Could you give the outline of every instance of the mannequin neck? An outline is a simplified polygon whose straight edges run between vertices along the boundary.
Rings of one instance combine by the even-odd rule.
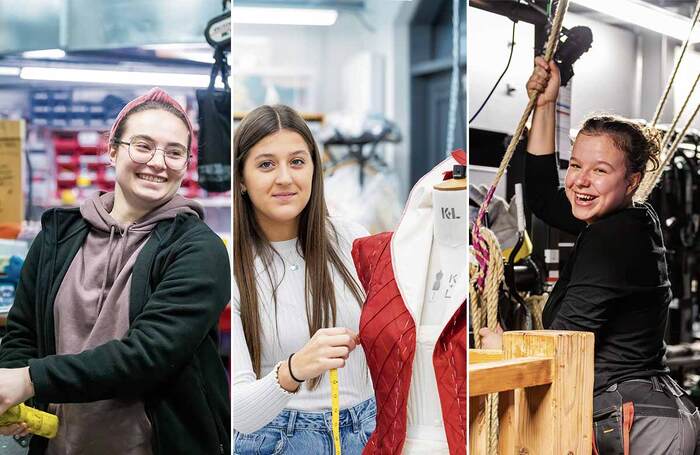
[[[432,196],[433,202],[432,213],[433,211],[434,237],[434,241],[443,246],[454,247],[466,245],[468,240],[467,225],[467,198],[466,190],[452,190],[450,191],[435,189]]]

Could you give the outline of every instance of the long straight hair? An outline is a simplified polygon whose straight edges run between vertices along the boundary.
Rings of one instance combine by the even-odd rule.
[[[269,106],[265,105],[257,108],[244,117],[234,134],[234,192],[233,249],[234,277],[239,288],[242,325],[253,368],[257,377],[261,375],[261,327],[254,258],[259,257],[265,267],[272,288],[275,309],[277,305],[276,287],[280,283],[274,283],[270,273],[274,251],[256,219],[252,202],[241,190],[244,164],[251,149],[265,137],[283,130],[296,132],[303,138],[310,152],[314,166],[310,199],[299,216],[298,249],[306,263],[305,278],[305,298],[309,332],[310,337],[319,329],[335,326],[337,313],[335,292],[332,278],[331,267],[336,269],[360,306],[363,301],[363,293],[358,284],[343,263],[338,252],[338,236],[328,218],[323,188],[323,176],[319,150],[308,126],[298,113],[286,106],[281,105]],[[315,388],[320,380],[319,376],[309,382],[309,389]]]

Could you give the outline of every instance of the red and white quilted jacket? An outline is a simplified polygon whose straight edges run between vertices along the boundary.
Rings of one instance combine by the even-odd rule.
[[[432,198],[432,186],[442,180],[446,172],[451,171],[454,164],[463,164],[467,161],[464,152],[453,152],[453,158],[444,161],[425,176],[414,186],[399,226],[395,233],[384,233],[356,240],[352,252],[358,275],[367,295],[360,318],[360,337],[374,385],[377,408],[376,428],[363,451],[363,455],[378,455],[401,454],[406,436],[407,408],[416,343],[416,321],[420,321],[432,236],[432,214],[429,202]],[[466,454],[466,302],[467,282],[463,286],[464,299],[456,299],[454,308],[447,309],[442,331],[433,350],[433,361],[444,425],[451,454]]]

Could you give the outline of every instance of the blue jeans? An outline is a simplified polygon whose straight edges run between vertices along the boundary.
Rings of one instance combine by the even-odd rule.
[[[234,455],[276,455],[280,454],[291,455],[334,455],[334,450],[331,425],[331,412],[307,412],[285,409],[268,424],[259,430],[248,434],[238,433],[234,434],[233,451]],[[371,398],[355,406],[340,411],[340,427],[341,447],[343,455],[360,455],[375,428],[376,410],[375,399]]]

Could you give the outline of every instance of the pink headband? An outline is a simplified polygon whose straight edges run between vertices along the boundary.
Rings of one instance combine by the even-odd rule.
[[[112,126],[109,136],[108,143],[111,144],[117,127],[131,111],[138,106],[150,101],[153,101],[170,105],[183,114],[185,119],[190,137],[190,142],[189,147],[191,151],[194,145],[194,139],[193,128],[189,118],[186,112],[179,103],[166,92],[159,87],[155,87],[150,90],[146,94],[136,98],[128,103],[120,112]]]

